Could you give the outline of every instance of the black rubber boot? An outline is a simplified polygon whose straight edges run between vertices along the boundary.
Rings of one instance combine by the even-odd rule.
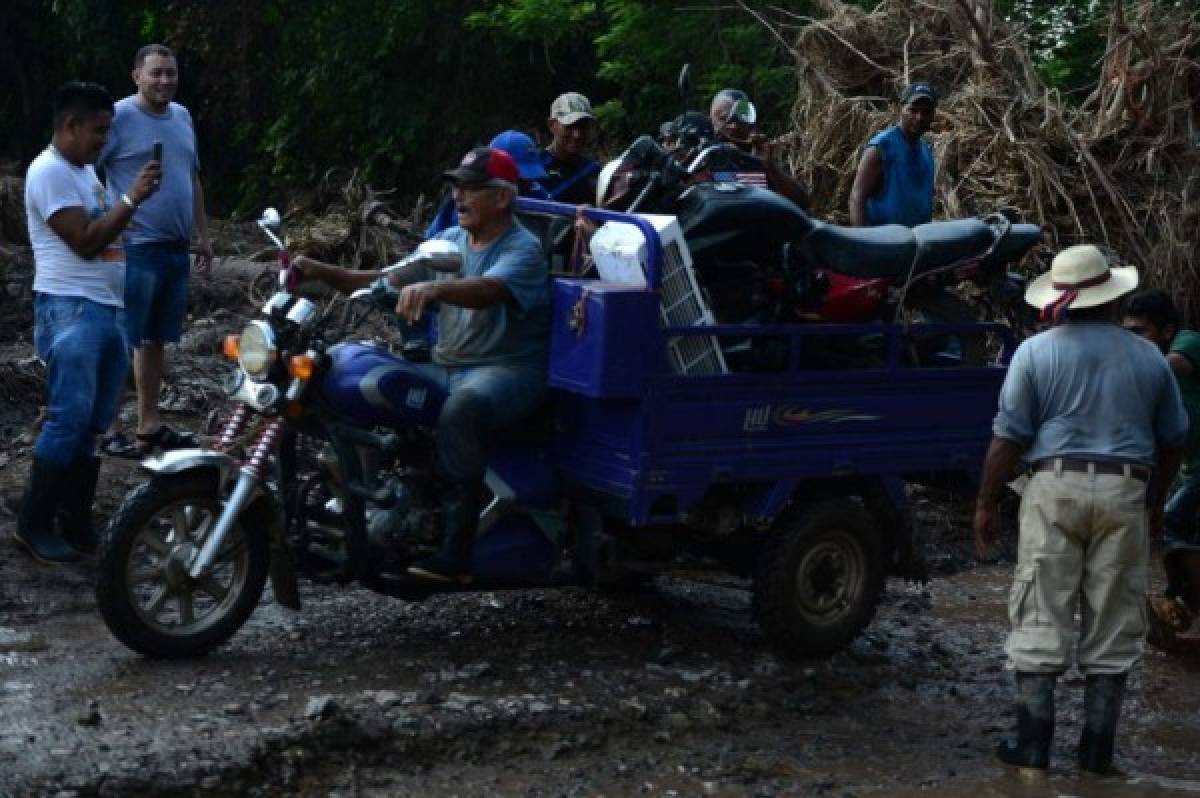
[[[996,747],[996,756],[1006,764],[1019,767],[1045,769],[1049,764],[1055,719],[1054,693],[1057,674],[1016,672],[1018,736],[1016,740],[1001,740]]]
[[[435,555],[414,564],[406,571],[410,576],[430,581],[468,584],[471,580],[471,556],[480,510],[480,488],[475,484],[450,483],[445,486],[442,500],[443,526],[444,533],[441,547]]]
[[[101,461],[100,457],[85,457],[74,460],[70,467],[70,489],[63,497],[60,504],[59,517],[64,539],[75,550],[85,554],[94,553],[99,543],[99,536],[92,523],[92,512]]]
[[[43,461],[35,456],[31,466],[29,478],[19,514],[15,539],[29,550],[34,558],[46,564],[63,564],[77,561],[80,555],[64,541],[55,528],[55,517],[63,495],[72,489],[69,483],[70,469]]]
[[[1111,772],[1114,753],[1116,729],[1128,674],[1088,674],[1086,678],[1084,702],[1084,723],[1079,746],[1079,762],[1081,769],[1094,773],[1103,774]]]

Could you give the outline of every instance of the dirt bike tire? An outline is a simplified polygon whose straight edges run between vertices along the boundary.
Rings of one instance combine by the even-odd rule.
[[[207,512],[213,521],[220,508],[215,475],[208,471],[154,477],[130,493],[119,506],[103,536],[97,555],[98,578],[95,597],[103,619],[114,636],[132,650],[154,659],[183,659],[203,656],[233,636],[257,606],[269,571],[269,543],[264,534],[248,534],[246,530],[268,529],[270,519],[255,518],[255,507],[248,508],[230,531],[226,545],[216,559],[221,567],[231,562],[231,579],[223,597],[217,571],[203,584],[187,577],[183,565],[187,552],[183,534],[173,542],[158,537],[151,527],[165,510],[171,510],[172,524],[168,538],[178,529],[178,522]],[[148,566],[138,572],[159,584],[152,595],[165,606],[173,597],[179,621],[177,629],[146,615],[149,608],[139,606],[134,594],[137,583],[131,559],[144,548],[163,558],[161,564]],[[215,606],[203,622],[194,617],[196,594],[204,593]],[[171,554],[159,554],[158,545]],[[185,623],[190,614],[194,622]]]
[[[825,658],[845,648],[865,629],[874,616],[885,582],[884,548],[874,519],[862,505],[848,497],[825,501],[780,519],[772,533],[775,537],[760,555],[753,585],[753,613],[769,645],[785,657],[793,659]]]

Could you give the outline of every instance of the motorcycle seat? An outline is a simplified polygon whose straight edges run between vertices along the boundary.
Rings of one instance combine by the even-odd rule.
[[[911,228],[895,225],[861,228],[851,228],[819,223],[805,242],[816,263],[838,273],[853,277],[903,279],[912,270],[917,274],[942,267],[984,252],[991,246],[994,234],[991,227],[979,219],[962,219],[951,221],[930,223]]]
[[[1018,260],[1030,249],[1040,241],[1042,233],[1040,226],[1026,223],[1013,224],[997,244],[996,248],[986,261],[987,264],[1004,264]]]
[[[991,247],[995,235],[992,227],[977,218],[969,218],[950,221],[928,223],[912,228],[917,242],[920,260],[919,271],[925,271],[949,265],[973,256],[981,255]]]
[[[815,264],[844,275],[861,278],[900,277],[906,274],[912,265],[918,244],[911,229],[900,225],[890,225],[862,228],[842,227],[814,220],[812,233],[804,240]]]

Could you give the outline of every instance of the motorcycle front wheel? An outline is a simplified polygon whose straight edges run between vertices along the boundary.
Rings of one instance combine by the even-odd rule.
[[[102,617],[114,636],[131,649],[152,658],[178,659],[202,656],[229,639],[243,624],[259,602],[268,572],[269,545],[265,535],[247,531],[268,529],[269,519],[252,519],[248,510],[233,524],[206,577],[194,580],[188,573],[188,565],[214,526],[222,508],[215,474],[208,471],[155,477],[129,494],[118,508],[97,552],[98,580],[95,594]]]

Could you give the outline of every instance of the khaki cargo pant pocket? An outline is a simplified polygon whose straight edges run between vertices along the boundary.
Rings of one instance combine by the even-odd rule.
[[[1037,568],[1033,565],[1018,565],[1015,571],[1013,583],[1010,591],[1008,609],[1010,624],[1014,630],[1023,626],[1034,625],[1038,624],[1038,602],[1036,593],[1034,589]]]
[[[1072,634],[1055,625],[1051,608],[1042,606],[1044,586],[1038,584],[1040,574],[1037,564],[1017,565],[1009,598],[1010,633],[1006,645],[1011,667],[1019,671],[1038,672],[1061,671],[1067,667],[1073,642]]]

